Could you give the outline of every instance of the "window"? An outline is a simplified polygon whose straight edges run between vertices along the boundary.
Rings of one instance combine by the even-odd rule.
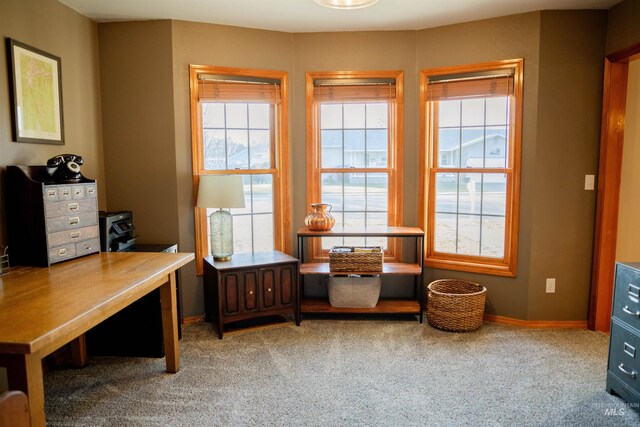
[[[358,230],[400,225],[401,221],[402,184],[401,167],[402,140],[403,76],[401,71],[379,72],[323,72],[307,73],[307,167],[308,204],[319,202],[332,204],[332,214],[336,220],[336,228]],[[310,245],[315,259],[323,257],[332,245],[380,245],[385,247],[387,260],[399,256],[399,244],[385,238],[341,237],[337,238],[324,238]]]
[[[231,210],[234,223],[234,253],[274,250],[290,251],[289,235],[287,109],[287,73],[283,72],[200,66],[191,65],[190,69],[191,97],[192,153],[194,189],[198,188],[199,175],[208,174],[237,174],[243,177],[246,208]],[[202,273],[202,257],[209,254],[209,232],[207,219],[212,209],[195,208],[197,266],[198,272]]]
[[[421,71],[421,188],[420,192],[421,226],[427,231],[426,266],[508,276],[515,276],[517,267],[517,246],[520,150],[522,107],[522,59],[468,66],[452,67]]]

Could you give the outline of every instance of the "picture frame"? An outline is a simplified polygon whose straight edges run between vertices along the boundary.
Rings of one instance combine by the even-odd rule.
[[[61,68],[61,58],[7,37],[7,58],[10,89],[13,135],[16,142],[48,144],[64,145],[64,133]]]

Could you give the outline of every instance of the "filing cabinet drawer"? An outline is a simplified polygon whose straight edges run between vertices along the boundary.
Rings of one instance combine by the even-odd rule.
[[[640,338],[637,333],[630,330],[614,321],[611,326],[609,363],[608,370],[626,384],[637,391],[640,384]]]
[[[71,186],[66,185],[64,186],[49,186],[45,187],[44,194],[44,198],[45,202],[52,202],[66,200],[70,200],[72,197]]]
[[[53,233],[48,234],[48,246],[53,247],[71,243],[75,243],[89,239],[98,238],[99,234],[99,226],[97,225]]]
[[[72,215],[85,212],[97,211],[97,207],[96,198],[91,199],[73,200],[50,203],[45,203],[45,217],[49,218],[66,215]]]
[[[640,330],[640,272],[624,265],[618,264],[616,268],[615,289],[614,296],[613,311],[612,316],[626,323],[635,328]]]
[[[76,244],[68,244],[65,245],[49,249],[49,257],[50,263],[53,263],[76,257]]]
[[[95,184],[86,184],[84,185],[85,189],[85,197],[88,199],[95,199],[97,196],[97,188]]]
[[[96,238],[76,243],[75,248],[76,256],[81,256],[100,251],[100,239]]]
[[[98,214],[96,210],[95,212],[82,213],[75,215],[51,218],[46,219],[46,229],[47,233],[52,233],[65,230],[75,229],[98,224]]]

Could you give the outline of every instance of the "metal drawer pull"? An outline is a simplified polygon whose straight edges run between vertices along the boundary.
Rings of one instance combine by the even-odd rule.
[[[91,187],[87,189],[87,194],[93,194],[95,190],[93,187]]]
[[[58,251],[58,255],[61,256],[62,256],[66,255],[67,251],[67,250],[63,248]]]
[[[49,197],[53,197],[56,196],[56,191],[54,190],[49,190],[47,193],[47,194]]]
[[[626,374],[627,375],[631,376],[632,378],[636,378],[637,372],[634,370],[629,371],[624,368],[624,364],[622,363],[620,363],[619,367],[618,365],[619,370]]]
[[[70,195],[70,191],[68,190],[63,190],[62,192],[62,196],[68,196]]]
[[[628,294],[631,296],[635,297],[636,299],[640,298],[640,287],[634,285],[630,283],[628,285],[629,287]]]
[[[74,232],[70,234],[70,238],[73,239],[79,238],[81,235],[81,233],[79,232]]]
[[[638,317],[640,318],[640,311],[638,311],[634,312],[630,310],[628,306],[624,306],[622,310],[626,313],[633,316]]]
[[[68,207],[69,211],[74,211],[79,209],[79,204],[77,203],[71,203],[67,205],[69,206]]]
[[[84,249],[86,250],[90,250],[92,247],[92,245],[90,244],[87,245],[86,244]]]
[[[72,217],[68,219],[68,220],[69,225],[75,225],[80,223],[80,221],[79,217]]]

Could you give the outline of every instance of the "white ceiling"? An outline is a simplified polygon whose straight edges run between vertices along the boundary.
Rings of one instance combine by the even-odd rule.
[[[622,0],[380,0],[369,8],[354,10],[336,10],[323,7],[311,0],[58,0],[80,13],[98,22],[158,19],[170,19],[203,22],[243,27],[290,32],[309,32],[387,30],[415,30],[539,10],[580,9],[607,9]]]

